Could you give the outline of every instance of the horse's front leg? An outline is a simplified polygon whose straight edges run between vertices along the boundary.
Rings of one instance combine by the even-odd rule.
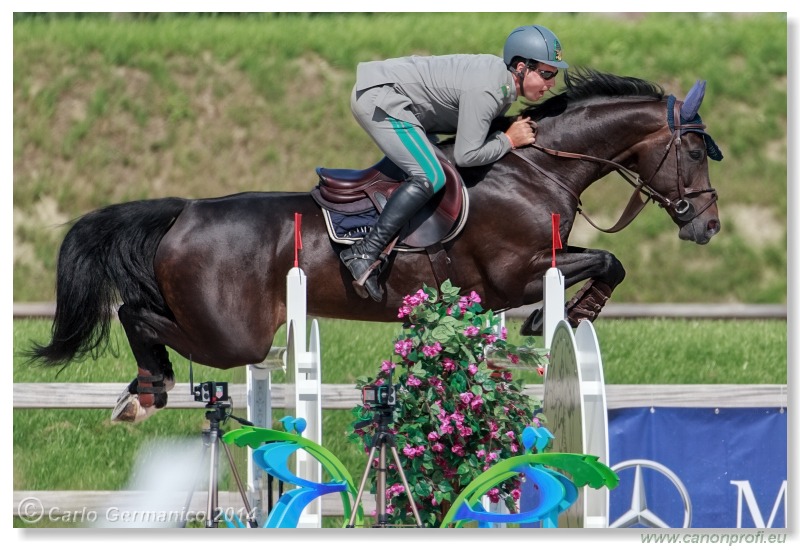
[[[138,366],[138,375],[126,388],[119,397],[112,415],[112,421],[133,422],[142,421],[167,404],[167,393],[174,385],[174,374],[167,350],[157,339],[157,334],[152,324],[147,321],[153,313],[122,305],[118,313],[119,319],[125,331]]]
[[[587,281],[565,305],[566,317],[571,326],[576,327],[583,320],[595,320],[617,286],[621,283],[625,276],[625,270],[621,263],[613,254],[607,251],[569,246],[566,251],[557,255],[557,266],[564,276],[566,289],[582,281]],[[524,322],[521,329],[522,335],[541,335],[543,328],[543,312],[537,309]]]

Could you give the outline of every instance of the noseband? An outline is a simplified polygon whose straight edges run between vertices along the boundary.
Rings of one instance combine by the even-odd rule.
[[[599,227],[583,212],[578,194],[548,172],[537,165],[516,149],[512,152],[571,194],[577,201],[577,210],[594,228],[607,233],[615,233],[628,226],[642,210],[648,201],[652,201],[668,211],[672,217],[684,223],[689,223],[716,202],[717,194],[715,188],[699,189],[685,187],[681,166],[680,147],[682,143],[681,133],[694,130],[703,130],[707,127],[702,123],[680,124],[680,109],[682,101],[674,101],[674,126],[671,138],[666,147],[663,155],[654,172],[646,182],[638,175],[616,162],[588,155],[566,152],[547,148],[534,143],[532,147],[553,156],[603,163],[612,166],[616,172],[635,188],[632,196],[616,224],[610,228],[606,229]],[[677,189],[678,199],[674,201],[656,191],[650,184],[663,166],[674,144],[677,168]],[[700,209],[696,209],[689,199],[709,192],[710,198]],[[642,194],[647,198],[643,201]]]

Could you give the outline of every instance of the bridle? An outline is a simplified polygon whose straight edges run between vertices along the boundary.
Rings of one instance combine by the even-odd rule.
[[[674,120],[671,137],[665,148],[663,156],[650,177],[645,181],[637,174],[617,162],[588,155],[561,151],[544,147],[535,143],[530,146],[552,156],[602,163],[612,166],[616,172],[635,188],[633,193],[619,219],[611,228],[605,229],[598,226],[583,212],[579,195],[560,180],[525,156],[520,149],[511,150],[516,155],[572,195],[577,201],[577,210],[594,228],[607,233],[615,233],[628,226],[642,210],[648,201],[652,201],[668,211],[672,217],[684,223],[690,222],[705,211],[716,202],[718,196],[714,188],[699,189],[685,187],[681,164],[680,147],[682,143],[681,135],[687,132],[704,130],[706,126],[701,123],[693,123],[681,124],[680,110],[682,102],[676,100],[673,107]],[[677,172],[677,200],[672,200],[653,189],[651,183],[663,166],[674,144],[675,149]],[[697,209],[688,199],[707,193],[711,195],[709,199],[701,208]],[[644,201],[640,195],[645,195]]]

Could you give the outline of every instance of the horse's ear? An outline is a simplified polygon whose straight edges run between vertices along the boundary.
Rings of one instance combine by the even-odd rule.
[[[705,80],[697,80],[693,87],[689,91],[683,104],[680,111],[681,118],[685,121],[691,121],[696,117],[704,97],[706,82]]]

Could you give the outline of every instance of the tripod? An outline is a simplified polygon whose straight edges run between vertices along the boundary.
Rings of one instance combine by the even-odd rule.
[[[418,528],[423,526],[407,480],[401,465],[394,436],[388,431],[388,427],[392,420],[393,407],[378,406],[378,429],[372,441],[366,468],[361,480],[347,528],[353,528],[357,512],[376,452],[379,452],[379,464],[376,488],[376,497],[377,527],[384,528],[389,527],[387,514],[386,491],[386,484],[387,462],[386,452],[387,446],[391,451],[393,460],[400,477],[408,498],[410,506]],[[373,422],[370,420],[355,426],[360,427]]]
[[[202,462],[207,451],[210,455],[208,480],[208,497],[206,510],[205,527],[210,528],[219,527],[220,515],[218,500],[219,450],[220,446],[225,450],[228,462],[246,511],[248,526],[253,528],[258,527],[253,511],[250,506],[245,490],[228,445],[222,439],[223,431],[220,427],[220,423],[231,417],[244,425],[253,425],[249,421],[233,416],[230,411],[232,403],[222,401],[215,401],[207,403],[205,415],[209,422],[209,427],[202,432],[203,440]],[[200,475],[188,496],[184,509],[188,510]],[[186,526],[186,520],[183,520],[182,528]]]

